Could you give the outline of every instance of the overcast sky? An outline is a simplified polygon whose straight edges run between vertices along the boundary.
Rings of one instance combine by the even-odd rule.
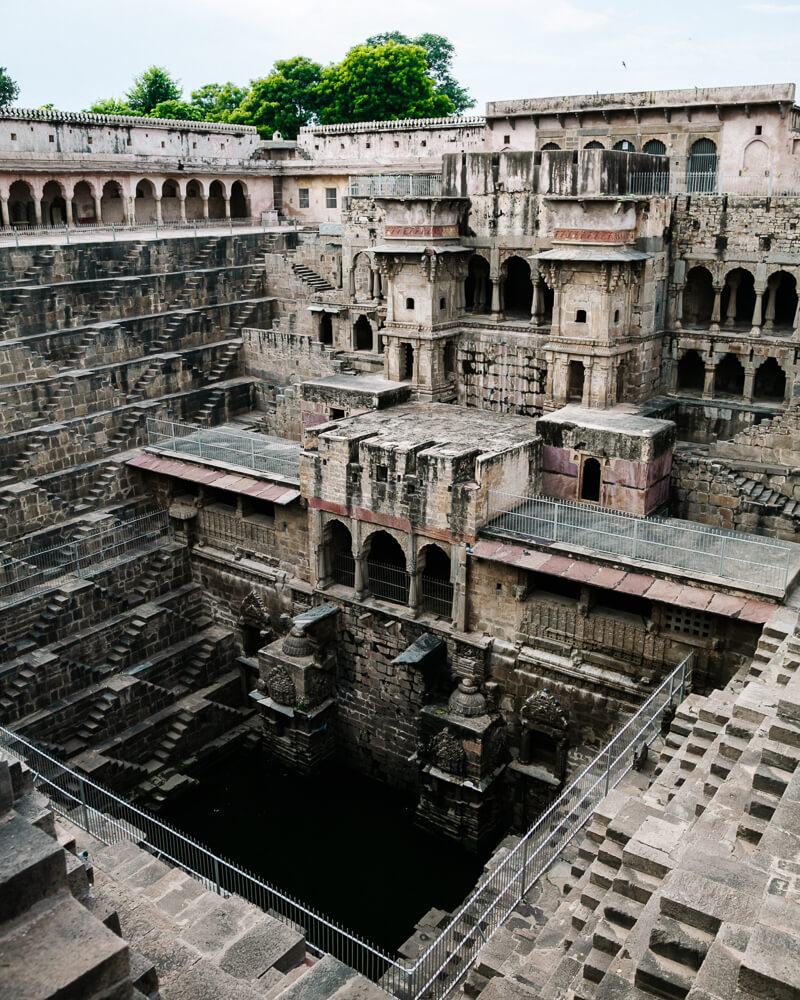
[[[640,0],[611,3],[586,0],[403,0],[399,4],[358,0],[141,0],[123,5],[105,0],[3,0],[3,64],[20,86],[19,105],[28,108],[51,102],[61,110],[82,110],[99,97],[123,96],[135,75],[153,63],[166,66],[182,83],[186,94],[205,83],[232,81],[241,85],[267,73],[275,60],[301,54],[323,63],[341,60],[348,48],[376,32],[398,29],[410,35],[429,31],[447,36],[456,47],[455,74],[476,100],[475,112],[482,112],[487,100],[601,92],[797,81],[800,44],[800,3],[723,0]]]

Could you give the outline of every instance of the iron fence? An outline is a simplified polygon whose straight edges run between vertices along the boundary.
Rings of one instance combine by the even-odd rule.
[[[435,941],[414,961],[399,962],[251,873],[218,856],[149,813],[129,803],[71,769],[31,743],[0,725],[0,747],[33,770],[37,789],[48,796],[54,810],[107,845],[128,839],[189,873],[218,894],[240,896],[305,934],[309,947],[319,953],[329,953],[381,985],[383,989],[402,1000],[442,1000],[452,992],[473,965],[479,951],[590,818],[599,803],[633,766],[633,753],[656,738],[666,706],[682,701],[691,686],[693,654],[689,654],[584,770],[540,816],[520,841],[479,885]]]
[[[423,574],[420,580],[420,586],[422,601],[422,605],[424,609],[442,617],[448,618],[452,617],[453,596],[454,590],[452,582],[428,576]]]
[[[60,545],[32,551],[18,557],[0,558],[0,604],[7,602],[24,593],[27,597],[53,587],[68,576],[84,576],[86,571],[106,562],[151,546],[156,541],[170,541],[171,532],[167,510],[158,510],[113,525]]]
[[[260,433],[232,430],[226,427],[204,428],[167,419],[148,417],[146,422],[149,445],[158,449],[184,454],[207,462],[222,462],[242,468],[277,476],[299,483],[299,464],[300,444]]]
[[[353,589],[355,583],[355,560],[351,553],[344,552],[338,552],[333,554],[332,563],[332,574],[334,582]]]
[[[800,197],[800,173],[751,172],[744,170],[734,173],[722,173],[715,170],[698,170],[681,172],[645,171],[633,171],[628,174],[625,194],[669,197],[679,195],[739,195],[745,197]]]
[[[441,195],[442,185],[442,178],[440,174],[386,174],[388,175],[350,176],[348,192],[351,197],[437,197]]]
[[[376,598],[399,604],[408,604],[409,588],[409,575],[407,571],[397,566],[385,564],[368,559],[367,563],[369,592]]]
[[[228,514],[212,508],[204,507],[198,510],[198,533],[201,538],[210,539],[216,543],[220,543],[226,548],[245,548],[255,553],[265,555],[274,551],[275,545],[275,534],[274,525],[248,520],[233,514]]]
[[[752,584],[774,588],[786,588],[792,554],[799,550],[791,543],[669,518],[644,518],[549,498],[520,496],[490,489],[488,519],[483,531],[490,534],[510,535],[525,540],[555,542],[578,546],[620,557],[669,566],[693,575],[711,575],[741,584]]]

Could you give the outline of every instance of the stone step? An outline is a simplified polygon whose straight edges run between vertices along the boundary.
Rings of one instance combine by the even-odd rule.
[[[34,905],[66,888],[67,880],[65,854],[58,842],[30,822],[30,818],[15,813],[8,816],[0,828],[0,924],[18,917]]]

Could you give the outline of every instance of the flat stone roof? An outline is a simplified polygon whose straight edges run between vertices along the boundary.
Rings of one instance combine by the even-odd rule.
[[[303,381],[302,386],[313,386],[359,392],[365,392],[373,394],[380,394],[386,392],[395,392],[409,383],[400,383],[377,376],[349,374],[337,374],[329,376]]]
[[[560,425],[573,423],[578,426],[644,438],[653,437],[673,429],[674,423],[668,420],[643,416],[636,410],[622,406],[604,410],[586,408],[579,405],[571,404],[539,418],[537,424],[547,424]]]
[[[335,425],[323,431],[320,436],[335,439],[358,439],[371,438],[374,445],[385,444],[386,448],[411,448],[426,444],[452,454],[471,453],[490,454],[524,445],[538,438],[535,421],[531,418],[495,413],[440,403],[416,403],[399,405],[387,411],[370,412],[339,420]]]

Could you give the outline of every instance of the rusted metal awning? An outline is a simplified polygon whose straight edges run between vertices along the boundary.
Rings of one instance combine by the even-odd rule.
[[[765,623],[775,610],[776,605],[731,594],[721,593],[714,589],[687,585],[663,579],[640,572],[626,571],[576,558],[569,558],[559,553],[536,550],[492,540],[480,539],[470,550],[475,557],[564,578],[602,588],[645,598],[655,601],[759,624]]]
[[[127,465],[149,472],[153,472],[196,483],[267,501],[281,505],[288,504],[300,496],[300,491],[286,486],[266,482],[252,478],[173,459],[166,459],[150,454],[142,453],[126,461]]]

